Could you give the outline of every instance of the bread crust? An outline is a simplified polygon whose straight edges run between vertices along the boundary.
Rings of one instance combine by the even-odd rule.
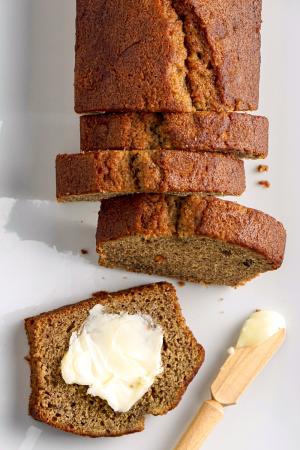
[[[245,180],[244,163],[234,156],[217,153],[199,152],[180,152],[168,150],[144,151],[113,151],[109,150],[101,152],[92,152],[68,155],[58,155],[56,161],[57,200],[62,201],[87,200],[99,200],[106,197],[142,192],[184,194],[193,192],[209,194],[238,195],[242,194],[245,189]]]
[[[155,195],[145,194],[112,199],[103,201],[99,215],[98,225],[96,237],[97,243],[97,251],[101,254],[101,245],[106,242],[134,235],[149,237],[174,236],[204,236],[247,248],[259,254],[271,263],[274,269],[279,268],[283,261],[286,238],[286,233],[282,224],[272,217],[260,211],[231,202],[212,197],[204,197],[193,195],[179,199],[166,195]]]
[[[31,394],[29,404],[29,414],[35,419],[48,424],[63,431],[69,432],[83,436],[97,437],[114,436],[119,436],[144,430],[144,415],[147,413],[155,415],[165,414],[170,410],[176,407],[189,384],[197,373],[204,359],[205,355],[204,349],[196,340],[183,318],[180,306],[177,300],[175,287],[169,283],[161,282],[152,284],[140,286],[112,293],[104,292],[96,292],[90,299],[66,306],[25,319],[25,327],[29,344],[29,355],[27,359],[30,365],[31,371]],[[172,402],[164,407],[162,404],[159,409],[153,408],[149,405],[147,411],[141,408],[141,414],[135,421],[135,426],[123,432],[118,433],[113,431],[105,432],[101,434],[69,427],[67,424],[62,424],[57,421],[53,421],[52,417],[47,413],[47,410],[40,406],[40,390],[45,388],[43,380],[43,371],[39,356],[39,343],[40,339],[39,332],[41,328],[45,327],[49,319],[53,322],[64,317],[70,317],[80,311],[87,315],[89,310],[97,304],[101,304],[105,306],[109,309],[114,302],[120,303],[120,311],[126,311],[129,307],[131,301],[133,305],[133,309],[137,307],[137,296],[142,296],[148,293],[154,292],[154,290],[168,296],[168,302],[172,302],[177,322],[183,331],[190,344],[195,350],[197,354],[197,358],[193,361],[193,364],[178,390],[177,395],[172,398]],[[141,306],[140,312],[145,313],[145,307]]]
[[[131,113],[87,115],[80,117],[81,152],[108,150],[117,150],[152,149],[159,148],[163,149],[213,152],[218,151],[236,155],[246,158],[265,158],[268,153],[268,119],[261,116],[254,116],[249,114],[237,113],[199,112],[195,113],[167,113],[163,114],[157,113]]]
[[[258,94],[260,63],[261,0],[154,0],[150,2],[133,0],[119,0],[117,9],[114,0],[77,0],[75,80],[75,109],[77,113],[142,111],[159,112],[190,112],[194,110],[253,110],[258,108]]]

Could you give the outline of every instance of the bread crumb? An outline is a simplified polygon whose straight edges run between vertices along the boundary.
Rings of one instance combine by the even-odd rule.
[[[124,279],[125,279],[129,278],[126,276],[121,277]]]
[[[267,172],[269,170],[269,166],[267,165],[263,165],[261,164],[257,166],[257,172],[263,173],[261,172]]]
[[[85,255],[89,253],[88,250],[84,249],[80,249],[82,250],[80,251],[82,255]]]
[[[224,311],[219,311],[220,314],[224,314]]]
[[[181,280],[178,280],[178,284],[180,287],[184,287],[185,286],[185,282]]]
[[[224,298],[219,298],[218,302],[219,301],[220,302],[224,301]]]
[[[270,182],[266,180],[262,180],[258,182],[259,185],[265,188],[269,188],[270,186]]]
[[[155,255],[154,262],[160,264],[164,262],[166,258],[165,257],[161,255],[157,255],[156,257]]]

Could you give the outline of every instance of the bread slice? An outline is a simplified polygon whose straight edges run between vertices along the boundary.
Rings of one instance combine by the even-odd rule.
[[[245,158],[265,158],[268,153],[268,118],[240,113],[219,113],[211,112],[183,113],[130,113],[87,115],[80,117],[81,152],[115,149],[125,150],[142,149],[148,150],[161,148],[163,149],[214,152],[218,151],[231,154]]]
[[[30,350],[28,358],[31,369],[31,393],[28,412],[36,419],[62,430],[85,436],[117,436],[144,430],[144,414],[162,415],[166,413],[178,404],[188,385],[196,374],[204,359],[204,350],[194,337],[183,318],[174,287],[168,283],[157,283],[113,293],[98,292],[91,299],[26,319],[25,324]],[[149,390],[127,413],[118,413],[113,411],[105,400],[87,395],[87,386],[67,385],[61,376],[60,363],[69,345],[69,340],[72,332],[78,331],[88,315],[89,310],[97,304],[104,305],[108,313],[128,312],[130,314],[140,313],[150,315],[154,322],[161,325],[164,335],[162,354],[163,373],[158,376]]]
[[[245,175],[243,162],[235,157],[218,153],[201,152],[203,153],[152,150],[148,151],[109,151],[93,152],[57,156],[56,165],[57,199],[61,201],[92,200],[98,200],[103,198],[139,192],[162,193],[185,194],[193,192],[211,194],[215,193],[227,195],[241,195],[245,188]]]
[[[151,112],[191,112],[195,110],[240,110],[244,111],[257,109],[260,67],[261,0],[153,0],[149,1],[131,0],[124,0],[116,4],[116,0],[77,0],[75,82],[75,109],[78,113],[146,111]]]
[[[97,251],[99,255],[99,264],[108,267],[117,267],[132,271],[173,277],[184,280],[209,284],[236,286],[243,284],[261,273],[279,268],[282,262],[285,248],[286,235],[283,225],[267,214],[238,204],[212,197],[204,197],[193,195],[183,198],[165,195],[153,195],[149,194],[118,198],[103,201],[99,215],[97,234]]]

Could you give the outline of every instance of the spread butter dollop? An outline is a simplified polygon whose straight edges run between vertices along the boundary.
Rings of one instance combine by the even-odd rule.
[[[286,323],[284,317],[276,311],[266,310],[258,310],[253,313],[246,321],[243,326],[239,337],[236,346],[236,348],[259,345],[275,334],[281,329],[286,329]]]
[[[161,353],[163,342],[163,331],[159,325],[155,325],[149,316],[140,314],[130,314],[123,312],[119,314],[106,313],[103,305],[96,305],[89,311],[89,315],[79,331],[72,333],[69,344],[69,348],[61,362],[61,371],[64,381],[68,384],[76,384],[89,386],[86,394],[100,397],[108,402],[112,409],[119,412],[127,412],[148,390],[154,382],[155,377],[163,372]]]

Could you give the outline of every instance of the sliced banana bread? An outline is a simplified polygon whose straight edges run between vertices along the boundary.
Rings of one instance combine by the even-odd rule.
[[[138,272],[174,277],[179,279],[208,284],[235,286],[243,284],[261,273],[279,268],[282,262],[284,254],[286,235],[283,225],[267,214],[238,204],[212,197],[204,197],[193,195],[183,198],[165,195],[153,195],[149,194],[118,198],[103,201],[99,215],[97,234],[97,251],[99,255],[99,264],[108,267],[116,267]]]
[[[158,283],[113,293],[102,292],[94,294],[91,299],[26,319],[25,324],[30,349],[28,359],[31,369],[31,393],[28,412],[36,419],[63,430],[77,434],[95,437],[100,436],[115,436],[144,430],[144,414],[162,415],[166,413],[178,404],[188,385],[196,374],[204,359],[204,350],[187,326],[181,312],[174,287],[167,283]],[[61,361],[69,346],[71,332],[78,331],[88,315],[89,310],[97,304],[103,305],[108,313],[126,312],[130,314],[142,313],[150,316],[154,322],[162,327],[164,336],[162,355],[163,373],[158,376],[147,393],[126,413],[117,413],[102,399],[88,395],[86,386],[72,385],[66,384],[61,375]]]
[[[156,150],[144,151],[115,151],[109,150],[101,152],[92,152],[57,156],[56,163],[57,197],[58,201],[97,200],[108,197],[140,192],[184,194],[193,192],[210,194],[241,195],[245,188],[245,180],[244,165],[242,161],[233,156],[218,153],[163,151]]]
[[[125,150],[138,149],[164,149],[213,152],[218,151],[233,154],[245,158],[265,158],[268,153],[268,118],[248,114],[238,113],[196,112],[198,113],[112,113],[80,116],[81,152],[115,149]]]
[[[260,59],[261,0],[153,0],[149,1],[133,0],[124,0],[117,2],[113,0],[77,0],[75,82],[75,109],[78,113],[143,111],[156,112],[190,112],[196,110],[253,110],[258,108],[258,98]]]

